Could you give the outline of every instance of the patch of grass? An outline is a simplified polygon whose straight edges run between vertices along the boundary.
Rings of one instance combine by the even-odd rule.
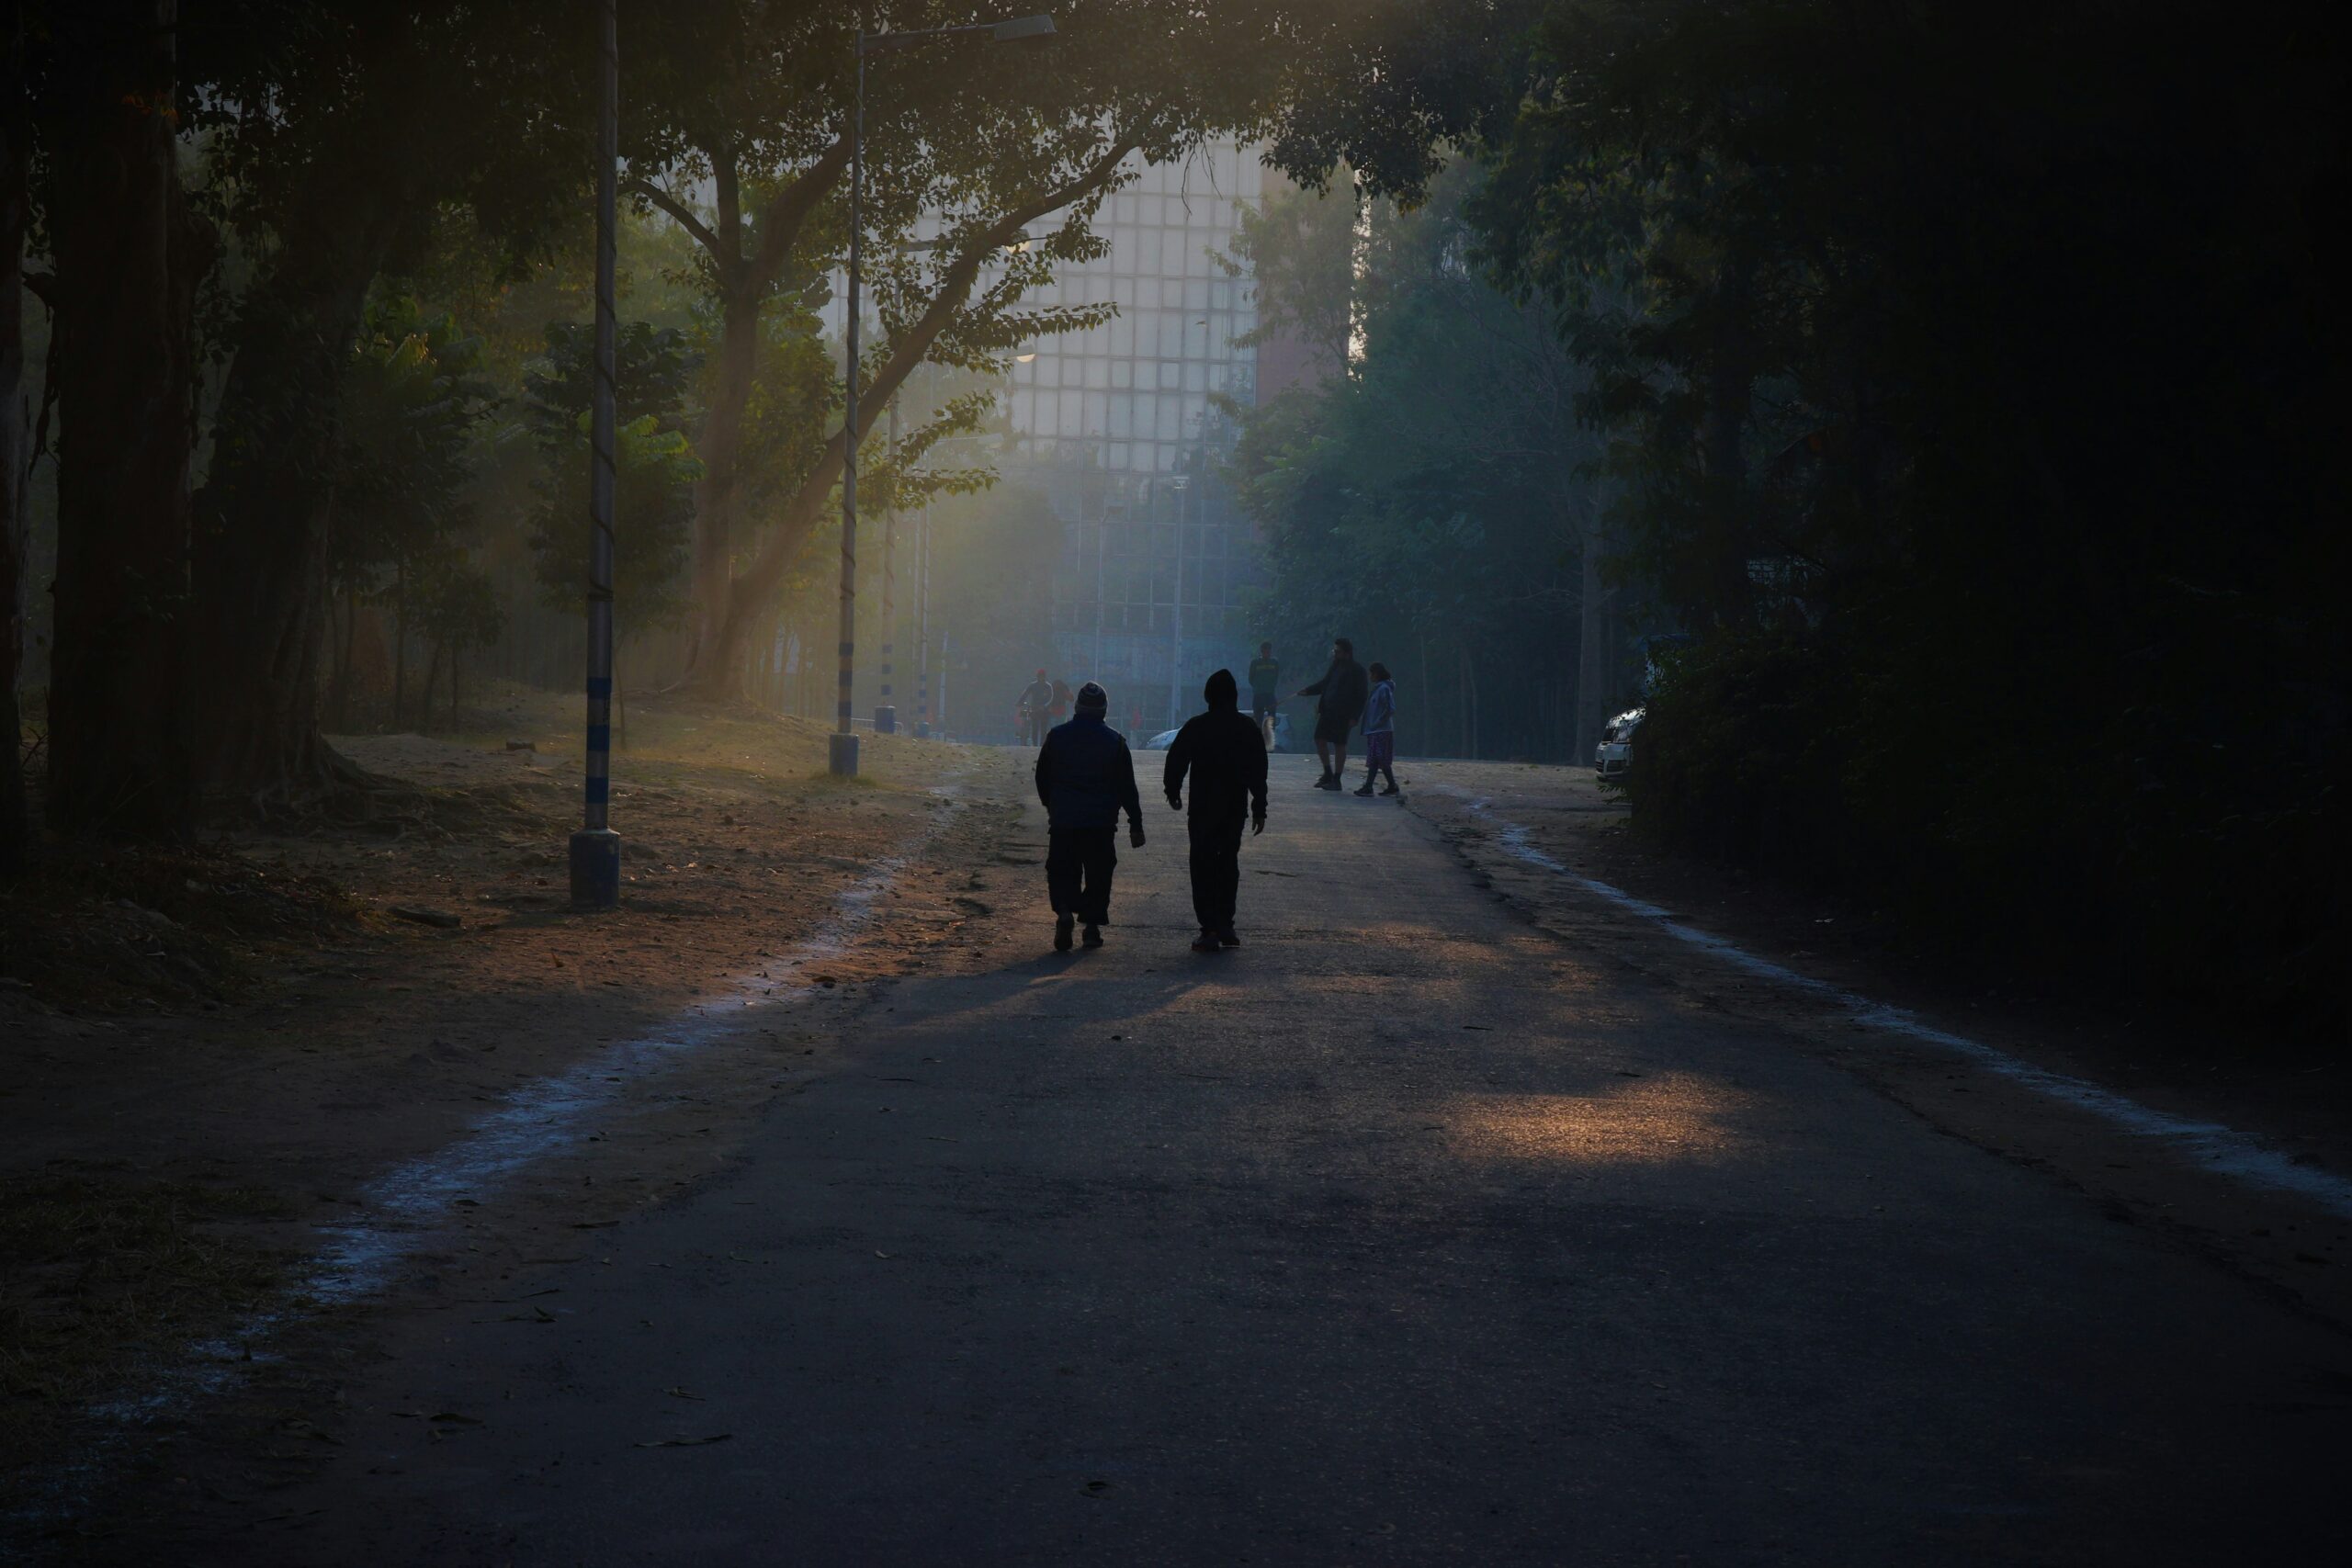
[[[283,1279],[284,1255],[237,1231],[237,1223],[283,1216],[283,1202],[263,1190],[138,1180],[100,1172],[23,1178],[0,1183],[0,1472],[57,1453],[75,1416],[92,1401],[122,1387],[147,1362],[260,1306]]]

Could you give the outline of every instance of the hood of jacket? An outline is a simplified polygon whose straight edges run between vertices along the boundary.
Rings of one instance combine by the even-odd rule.
[[[1209,711],[1238,711],[1238,684],[1236,679],[1228,670],[1219,669],[1207,678],[1203,690]]]

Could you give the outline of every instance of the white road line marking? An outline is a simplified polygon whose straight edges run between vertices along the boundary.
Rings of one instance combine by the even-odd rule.
[[[458,1199],[481,1196],[512,1173],[584,1137],[586,1117],[619,1099],[631,1086],[679,1064],[692,1051],[734,1033],[747,1013],[789,1006],[822,992],[818,982],[782,979],[756,973],[729,982],[729,987],[691,1005],[657,1033],[605,1046],[564,1072],[523,1085],[465,1135],[432,1153],[395,1167],[363,1189],[366,1217],[324,1230],[328,1240],[300,1289],[321,1302],[348,1301],[375,1292],[386,1284],[392,1265],[413,1249],[427,1228],[447,1218]],[[940,807],[909,852],[875,863],[873,871],[838,894],[832,912],[807,940],[761,967],[778,970],[842,954],[872,918],[878,899],[945,820],[952,793],[942,791]]]
[[[1756,976],[1818,998],[1846,1010],[1856,1023],[1938,1046],[2006,1079],[2089,1112],[2130,1134],[2165,1142],[2208,1168],[2255,1185],[2304,1196],[2337,1216],[2352,1217],[2352,1182],[2319,1168],[2297,1163],[2251,1136],[2222,1124],[2187,1120],[2148,1107],[2091,1082],[2041,1068],[1984,1043],[1930,1025],[1906,1010],[1883,1004],[1748,953],[1730,942],[1680,921],[1669,911],[1599,880],[1580,874],[1533,844],[1527,829],[1492,813],[1488,800],[1441,784],[1440,791],[1464,800],[1468,811],[1495,824],[1501,847],[1515,859],[1554,874],[1694,947]]]

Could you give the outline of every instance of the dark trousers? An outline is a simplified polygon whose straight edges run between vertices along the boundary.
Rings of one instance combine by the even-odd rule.
[[[1070,914],[1088,924],[1107,924],[1110,893],[1115,860],[1115,827],[1049,829],[1046,869],[1051,905],[1057,915]]]
[[[1050,725],[1048,714],[1043,708],[1030,713],[1027,719],[1029,743],[1034,746],[1043,746]]]
[[[1192,892],[1197,920],[1204,931],[1221,931],[1234,925],[1238,886],[1238,855],[1245,819],[1194,817],[1188,818]]]

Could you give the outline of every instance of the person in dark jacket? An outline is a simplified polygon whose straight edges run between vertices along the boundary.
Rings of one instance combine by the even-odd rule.
[[[1221,668],[1208,678],[1204,690],[1209,711],[1193,717],[1180,728],[1169,750],[1164,773],[1165,791],[1171,809],[1183,808],[1182,789],[1189,773],[1192,789],[1188,823],[1193,897],[1201,933],[1192,945],[1197,953],[1240,946],[1235,925],[1238,882],[1238,860],[1245,812],[1255,833],[1263,831],[1267,810],[1267,754],[1259,727],[1238,711],[1238,685],[1230,672]]]
[[[1314,735],[1317,753],[1325,771],[1315,787],[1338,791],[1346,762],[1349,730],[1364,710],[1370,686],[1363,668],[1354,660],[1350,638],[1336,637],[1329,665],[1321,680],[1301,689],[1295,695],[1318,697]]]
[[[1129,819],[1131,847],[1141,848],[1146,840],[1131,754],[1126,740],[1105,724],[1108,696],[1101,685],[1089,681],[1077,693],[1075,717],[1047,732],[1035,766],[1035,785],[1050,819],[1046,867],[1049,897],[1056,917],[1055,950],[1070,951],[1074,923],[1083,920],[1085,946],[1102,946],[1101,926],[1107,923],[1118,817],[1123,808]]]
[[[1047,733],[1055,692],[1045,669],[1040,669],[1018,699],[1017,708],[1028,744],[1042,745]]]

